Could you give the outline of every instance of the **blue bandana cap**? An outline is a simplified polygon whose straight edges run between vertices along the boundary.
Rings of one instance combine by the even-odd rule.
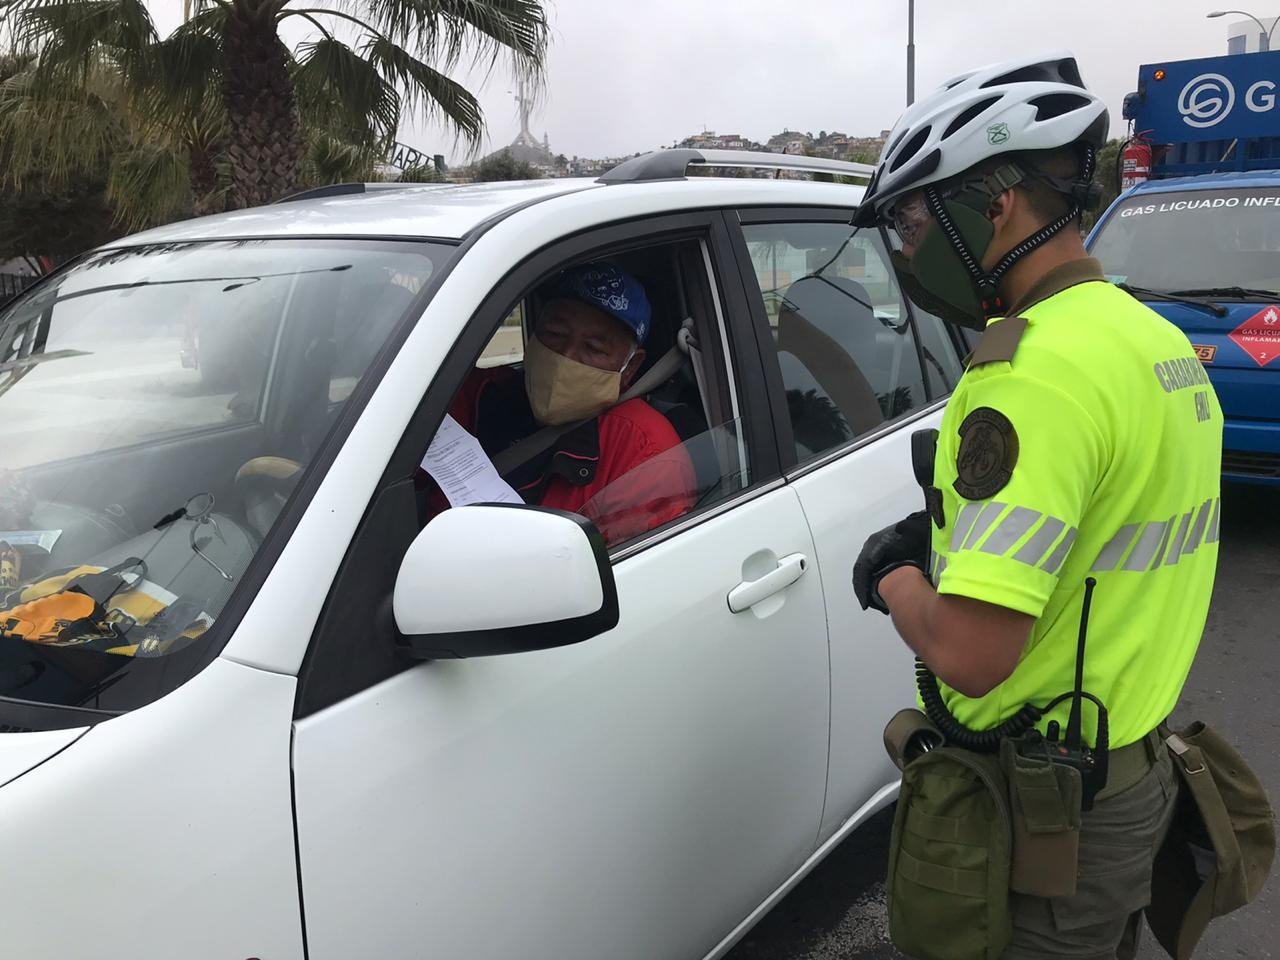
[[[637,279],[611,263],[601,261],[580,265],[564,271],[553,285],[553,296],[575,300],[599,309],[621,321],[634,333],[638,344],[643,344],[651,328],[652,312],[645,290]]]

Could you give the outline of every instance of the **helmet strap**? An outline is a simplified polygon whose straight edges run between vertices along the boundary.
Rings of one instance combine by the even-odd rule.
[[[1062,191],[1072,200],[1068,211],[1014,246],[988,271],[984,270],[957,227],[940,193],[933,186],[926,188],[924,196],[931,213],[971,277],[984,315],[988,318],[1002,314],[1006,306],[998,292],[999,284],[1011,268],[1021,259],[1042,245],[1078,218],[1087,200],[1087,194],[1092,184],[1096,155],[1093,146],[1086,143],[1080,179],[1070,184],[1071,190]],[[980,193],[984,187],[989,199],[1019,183],[1026,176],[1006,176],[1003,167],[975,185]]]
[[[979,303],[985,317],[997,315],[1004,307],[998,293],[998,278],[984,270],[953,220],[939,192],[931,185],[924,192],[926,202],[935,220],[968,273],[978,296]]]

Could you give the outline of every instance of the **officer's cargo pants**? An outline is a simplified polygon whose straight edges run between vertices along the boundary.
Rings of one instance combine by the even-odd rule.
[[[1117,784],[1118,792],[1104,791],[1083,818],[1079,846],[1078,886],[1075,896],[1050,900],[1011,894],[1013,938],[1002,960],[1131,960],[1135,955],[1143,922],[1142,909],[1150,902],[1152,863],[1170,824],[1178,794],[1178,781],[1167,751],[1156,741],[1148,752],[1152,766],[1132,785]]]

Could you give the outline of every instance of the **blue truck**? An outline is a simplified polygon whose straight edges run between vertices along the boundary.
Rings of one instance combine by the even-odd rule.
[[[1149,177],[1122,193],[1101,217],[1086,241],[1091,254],[1101,261],[1105,273],[1187,333],[1214,386],[1226,416],[1222,473],[1229,479],[1280,486],[1280,82],[1280,51],[1142,65],[1138,91],[1126,99],[1126,118],[1135,120],[1125,175],[1141,180],[1149,160]]]

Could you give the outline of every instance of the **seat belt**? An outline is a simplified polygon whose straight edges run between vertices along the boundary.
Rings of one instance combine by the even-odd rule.
[[[492,458],[493,465],[500,476],[504,476],[550,448],[560,438],[595,417],[559,425],[545,427],[501,451]],[[685,362],[684,353],[678,344],[660,358],[619,397],[619,404],[648,394],[674,376]]]
[[[703,355],[694,328],[694,320],[690,317],[686,317],[677,335],[677,346],[689,355],[693,370],[704,414],[705,421],[710,424],[712,419],[706,382]]]
[[[738,458],[730,453],[727,437],[727,431],[722,427],[715,426],[710,402],[710,394],[707,388],[703,353],[698,342],[692,317],[686,317],[677,336],[677,342],[689,355],[712,445],[715,452],[721,478],[731,476],[739,472],[736,465]]]

